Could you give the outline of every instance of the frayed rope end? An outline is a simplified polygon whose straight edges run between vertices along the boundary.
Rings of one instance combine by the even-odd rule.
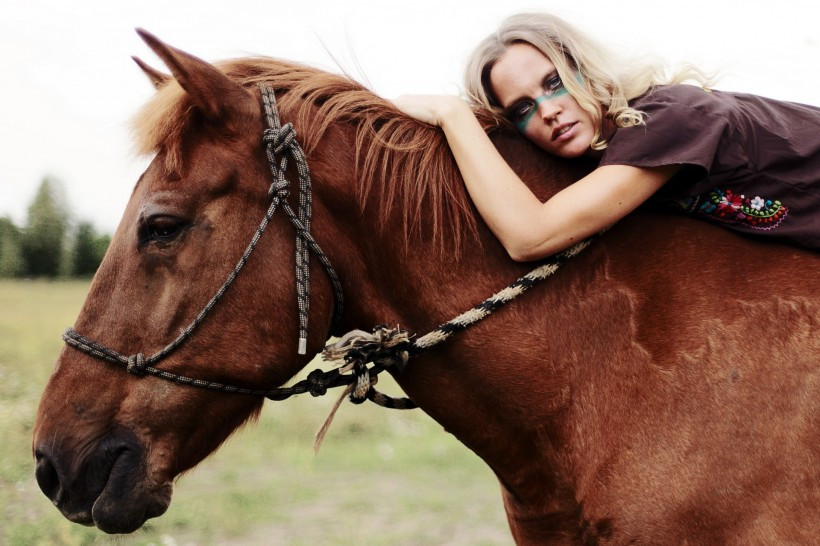
[[[316,433],[314,441],[314,451],[315,455],[318,455],[326,434],[329,429],[338,410],[342,402],[353,390],[355,386],[355,383],[347,386],[345,390],[337,400],[331,410],[321,428]]]

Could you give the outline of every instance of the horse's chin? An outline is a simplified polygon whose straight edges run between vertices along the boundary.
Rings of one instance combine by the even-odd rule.
[[[162,515],[170,505],[173,487],[171,481],[155,485],[138,473],[131,472],[128,464],[118,461],[113,467],[107,483],[93,504],[89,520],[76,522],[91,525],[95,525],[101,530],[109,534],[128,533],[136,531],[149,519]]]
[[[122,499],[112,495],[105,491],[95,502],[92,508],[92,522],[87,523],[95,525],[101,530],[109,534],[132,533],[141,527],[148,519],[160,516],[165,512],[170,504],[171,496],[171,486],[169,485],[164,491],[149,495],[142,495],[135,498]]]
[[[171,496],[171,486],[169,485],[166,492],[134,499],[121,499],[113,498],[104,492],[93,505],[92,512],[93,524],[103,531],[110,534],[131,533],[140,528],[148,519],[160,516],[165,512],[170,504]]]

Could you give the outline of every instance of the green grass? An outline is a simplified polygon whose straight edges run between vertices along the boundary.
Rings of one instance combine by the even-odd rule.
[[[149,521],[140,531],[129,536],[113,536],[67,522],[39,490],[34,479],[30,445],[33,421],[39,398],[62,344],[60,333],[74,321],[87,291],[88,282],[0,281],[0,545],[75,545],[98,544],[139,545],[227,544],[328,545],[494,545],[511,543],[495,477],[479,459],[419,410],[404,412],[386,410],[368,403],[361,406],[343,404],[318,456],[312,452],[313,435],[326,416],[335,395],[317,399],[306,396],[279,403],[268,402],[258,421],[237,432],[218,452],[177,481],[172,505],[164,516]],[[379,385],[390,393],[400,392],[385,379]]]

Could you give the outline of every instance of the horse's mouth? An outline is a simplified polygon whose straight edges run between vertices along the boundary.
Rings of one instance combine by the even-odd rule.
[[[135,467],[127,450],[117,458],[112,467],[107,482],[94,502],[89,514],[93,524],[106,533],[130,533],[140,528],[148,519],[162,515],[170,504],[172,493],[172,485],[169,481],[161,484],[153,484],[145,478],[144,466]]]
[[[46,449],[36,449],[37,464],[36,475],[39,486],[68,520],[82,525],[95,526],[107,533],[130,533],[141,527],[146,520],[163,514],[170,504],[172,489],[171,481],[158,484],[147,478],[145,453],[140,444],[129,438],[124,440],[121,435],[103,443],[78,471],[66,473],[65,469],[73,467],[69,457],[60,457]]]

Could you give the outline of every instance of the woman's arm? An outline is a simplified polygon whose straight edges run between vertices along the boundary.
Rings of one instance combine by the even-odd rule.
[[[680,167],[675,165],[649,169],[618,165],[600,167],[544,202],[539,201],[502,158],[466,103],[457,97],[445,96],[403,97],[395,102],[401,110],[419,120],[439,126],[443,129],[472,199],[482,217],[513,259],[519,261],[535,260],[558,252],[614,223],[639,206],[675,174]]]

